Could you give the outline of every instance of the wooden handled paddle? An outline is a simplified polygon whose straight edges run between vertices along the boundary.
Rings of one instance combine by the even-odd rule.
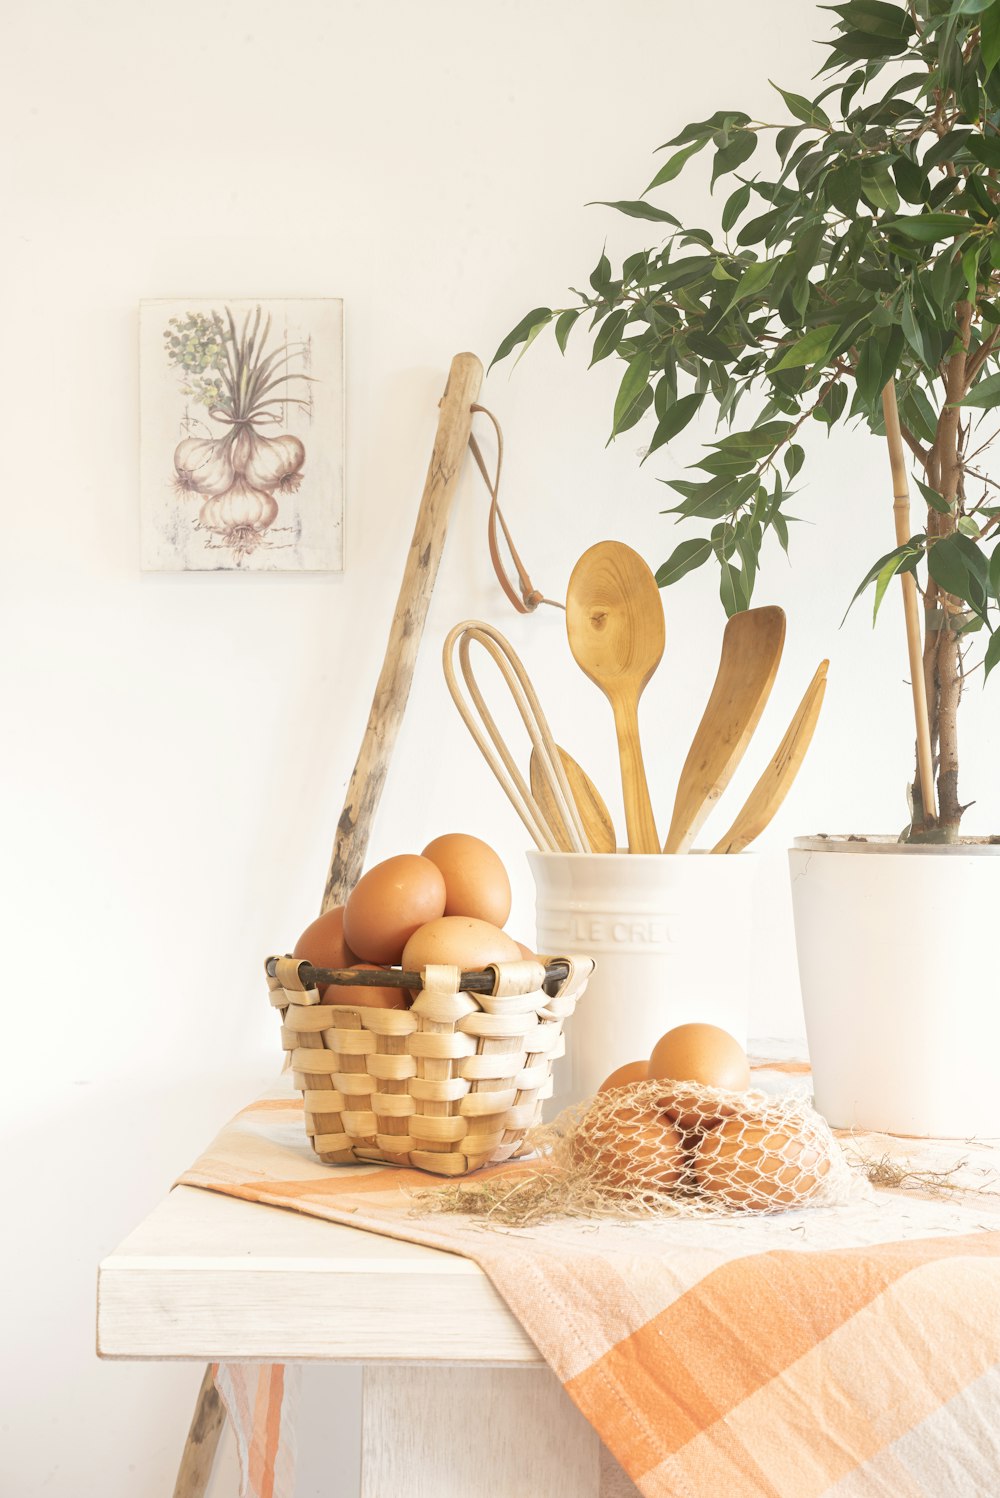
[[[796,776],[811,742],[824,698],[829,661],[823,660],[818,668],[804,696],[774,757],[759,780],[727,833],[712,849],[712,853],[739,853],[766,828],[784,800]]]
[[[616,853],[616,840],[614,827],[605,802],[589,776],[567,751],[556,745],[590,850],[595,853]],[[570,852],[574,850],[561,813],[552,794],[549,780],[543,769],[536,752],[532,750],[529,769],[531,791],[560,850]]]
[[[436,435],[384,658],[360,748],[338,824],[323,898],[323,911],[343,903],[360,876],[371,829],[408,699],[415,663],[443,549],[450,509],[469,441],[473,416],[471,408],[477,398],[483,375],[482,363],[473,353],[460,353],[453,358],[440,407]]]
[[[730,617],[724,633],[720,663],[713,689],[681,772],[670,828],[663,851],[669,854],[687,853],[706,817],[727,786],[748,745],[765,706],[780,663],[785,634],[785,615],[779,607],[767,606],[740,612]]]
[[[604,692],[613,709],[619,750],[629,847],[631,853],[659,853],[660,847],[645,773],[638,727],[638,700],[664,653],[665,631],[662,601],[654,576],[642,558],[627,545],[608,541],[593,546],[577,561],[569,581],[566,604],[567,632],[572,655],[585,674]]]

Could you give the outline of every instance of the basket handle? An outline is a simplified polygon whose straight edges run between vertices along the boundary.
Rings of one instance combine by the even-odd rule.
[[[267,976],[273,980],[287,974],[291,981],[280,986],[310,990],[318,985],[333,986],[422,988],[422,973],[392,969],[318,969],[305,961],[288,957],[270,956],[265,963]],[[518,963],[498,965],[487,969],[466,971],[461,974],[460,991],[489,994],[527,991],[522,989],[496,989],[504,968],[519,970],[533,965]],[[565,958],[554,958],[544,964],[545,980],[562,984],[571,972],[571,964]]]

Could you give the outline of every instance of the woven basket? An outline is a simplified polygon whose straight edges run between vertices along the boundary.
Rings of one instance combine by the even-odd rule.
[[[591,959],[549,959],[547,963],[520,961],[466,974],[451,966],[429,966],[420,973],[321,970],[290,957],[272,957],[265,963],[271,1003],[283,1012],[282,1040],[305,1105],[305,1126],[317,1154],[324,1162],[381,1161],[455,1177],[514,1155],[541,1114],[541,1104],[551,1093],[551,1065],[564,1051],[563,1023],[572,1013],[593,968]],[[315,986],[373,983],[419,990],[408,1010],[325,1003]]]

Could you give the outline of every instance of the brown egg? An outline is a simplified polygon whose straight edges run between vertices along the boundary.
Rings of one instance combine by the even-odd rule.
[[[742,1092],[750,1086],[749,1060],[739,1043],[727,1032],[713,1025],[690,1023],[675,1028],[663,1035],[654,1048],[649,1061],[649,1077],[676,1082],[693,1082],[722,1090]],[[676,1089],[671,1089],[661,1104],[667,1116],[685,1133],[713,1126],[731,1110],[725,1106],[715,1107],[711,1115],[707,1116],[705,1105],[695,1097],[686,1097]]]
[[[502,928],[511,912],[511,887],[504,865],[493,849],[479,838],[461,833],[452,833],[434,839],[423,851],[423,855],[439,868],[444,878],[446,889],[445,916],[470,916]]]
[[[680,1183],[687,1165],[683,1139],[679,1131],[655,1109],[647,1105],[636,1107],[623,1100],[619,1107],[601,1116],[600,1125],[592,1124],[589,1132],[586,1117],[572,1147],[574,1160],[589,1165],[600,1184],[619,1190],[634,1192],[641,1198],[644,1193],[667,1190]]]
[[[326,1003],[392,1009],[408,1009],[413,997],[413,990],[403,987],[373,987],[353,985],[331,985],[326,986],[325,997]],[[347,965],[358,970],[379,971],[376,964],[353,962]]]
[[[648,1061],[642,1060],[628,1063],[617,1068],[603,1081],[598,1090],[601,1093],[636,1082],[645,1081],[649,1078]]]
[[[515,939],[515,943],[519,949],[522,960],[542,961],[544,966],[544,960],[537,955],[532,949]]]
[[[402,967],[407,971],[418,971],[430,964],[445,964],[458,966],[462,970],[479,970],[492,964],[519,961],[521,956],[518,944],[497,927],[473,917],[446,916],[426,923],[409,939],[402,954]]]
[[[444,879],[439,869],[429,860],[417,855],[397,855],[373,867],[359,880],[344,906],[344,935],[350,947],[362,958],[379,965],[398,965],[407,941],[418,928],[443,915],[446,896]]]
[[[694,1149],[694,1169],[700,1190],[728,1206],[748,1211],[767,1211],[777,1207],[793,1207],[804,1203],[817,1193],[832,1164],[826,1142],[821,1137],[797,1132],[788,1121],[769,1125],[763,1120],[735,1115],[702,1135]]]
[[[343,931],[344,907],[338,906],[325,912],[309,925],[299,938],[293,950],[293,956],[307,961],[317,968],[336,969],[348,968],[356,965],[357,959],[345,941]],[[319,992],[324,995],[327,986],[319,985]]]
[[[690,1023],[675,1028],[668,1032],[656,1043],[649,1061],[649,1078],[694,1082],[727,1090],[740,1091],[749,1088],[750,1076],[748,1059],[742,1047],[727,1031],[713,1025]]]

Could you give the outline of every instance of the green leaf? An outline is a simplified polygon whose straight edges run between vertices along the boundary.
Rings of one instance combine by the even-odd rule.
[[[746,608],[747,602],[742,574],[726,560],[720,562],[721,575],[720,580],[720,595],[726,614],[730,617]]]
[[[885,593],[892,578],[896,574],[905,556],[901,553],[890,557],[876,577],[876,582],[872,621],[874,626]]]
[[[736,189],[728,199],[722,211],[721,224],[724,233],[728,233],[748,206],[751,193],[751,188],[749,182]]]
[[[687,346],[694,352],[711,361],[724,361],[728,359],[730,351],[726,343],[720,339],[705,332],[691,331],[687,337]]]
[[[901,326],[906,340],[923,365],[929,370],[933,368],[933,352],[928,342],[924,326],[916,317],[911,296],[907,295],[902,302]]]
[[[994,5],[985,13],[981,22],[980,49],[986,79],[993,72],[1000,60],[1000,6]]]
[[[805,456],[803,448],[797,444],[790,444],[784,455],[784,466],[789,479],[793,479],[802,468]]]
[[[968,150],[978,161],[990,168],[1000,167],[1000,140],[997,136],[987,137],[975,135],[968,144]]]
[[[905,414],[904,418],[907,425],[923,440],[932,446],[936,438],[938,417],[925,392],[918,384],[914,383],[905,392],[901,407]]]
[[[979,244],[975,243],[964,252],[962,258],[962,272],[966,282],[966,292],[967,298],[974,306],[978,299],[978,276]]]
[[[623,415],[621,420],[616,426],[608,441],[635,426],[650,407],[654,398],[653,387],[648,385],[641,390],[638,397]]]
[[[782,97],[793,116],[806,124],[826,129],[832,128],[830,120],[818,103],[811,102],[801,95],[784,90],[770,79],[771,85]]]
[[[757,145],[757,135],[752,131],[744,129],[732,136],[726,144],[717,150],[714,158],[711,182],[713,187],[719,176],[733,172],[753,154]]]
[[[566,346],[569,335],[576,322],[584,310],[582,307],[563,311],[557,319],[554,330],[557,343],[561,353],[565,354]]]
[[[845,384],[839,381],[830,385],[812,412],[813,419],[829,426],[834,425],[840,418],[847,403],[848,393]]]
[[[981,591],[981,597],[968,597],[975,607],[980,607],[985,601],[985,596],[988,585],[988,561],[976,542],[972,540],[968,532],[961,529],[963,522],[959,521],[959,533],[951,538],[966,564],[970,577],[978,584]]]
[[[750,118],[747,114],[737,111],[720,111],[704,121],[689,124],[676,136],[657,149],[664,149],[671,146],[680,145],[690,141],[701,140],[704,144],[716,131],[729,129],[735,125],[745,125],[749,123]]]
[[[952,513],[952,507],[940,493],[919,479],[915,479],[917,486],[929,507],[939,513],[948,515]]]
[[[853,215],[860,195],[862,183],[862,164],[855,159],[847,159],[832,168],[826,179],[825,191],[831,205],[849,217]]]
[[[646,456],[671,440],[691,421],[704,399],[704,394],[694,393],[680,398],[660,415],[659,400],[657,402],[657,413],[661,417],[647,451]],[[663,383],[657,385],[657,396]]]
[[[869,202],[875,207],[894,213],[898,211],[900,200],[888,165],[884,159],[873,159],[862,163],[861,172],[861,183],[862,189]]]
[[[594,200],[586,206],[607,206],[629,217],[651,221],[668,223],[677,228],[681,227],[679,220],[668,211],[642,201],[634,200]]]
[[[737,237],[737,244],[742,245],[753,245],[765,240],[777,223],[782,214],[780,209],[771,209],[763,215],[759,215],[742,226]]]
[[[906,36],[912,32],[913,26],[910,16],[896,5],[887,3],[882,0],[848,0],[848,3],[828,7],[839,15],[845,25],[876,36],[893,37]]]
[[[926,172],[907,157],[897,157],[892,164],[893,175],[900,195],[907,203],[920,204],[926,200],[929,184]]]
[[[980,380],[958,405],[990,409],[1000,405],[1000,374],[995,374]]]
[[[506,337],[501,343],[491,361],[489,368],[506,358],[519,343],[530,341],[537,332],[551,320],[553,314],[550,308],[537,308],[529,312]]]
[[[629,363],[621,382],[615,404],[612,430],[610,440],[637,421],[644,407],[634,414],[636,405],[644,398],[644,393],[648,391],[647,406],[654,396],[648,386],[652,355],[649,350],[642,352]]]
[[[823,72],[835,62],[839,64],[841,60],[857,61],[882,59],[897,55],[907,50],[904,37],[884,37],[877,35],[865,35],[858,32],[854,32],[836,37],[834,53]]]
[[[845,621],[852,606],[866,589],[881,576],[890,563],[895,560],[897,564],[895,570],[912,571],[923,554],[924,535],[919,535],[902,544],[880,558],[870,569],[856,589],[844,617]]]
[[[682,480],[667,481],[667,486],[683,496],[683,502],[664,513],[712,519],[735,513],[746,500],[753,494],[759,483],[758,475],[753,472],[736,479],[731,475],[720,475],[704,483],[694,483]]]
[[[929,574],[944,592],[956,597],[967,599],[969,588],[969,570],[955,536],[947,536],[931,542],[927,553]]]
[[[885,229],[912,240],[929,243],[956,236],[971,230],[975,227],[973,221],[964,215],[944,213],[926,213],[916,217],[904,217],[889,221],[882,225]]]
[[[1000,631],[996,631],[991,637],[988,643],[984,663],[984,683],[1000,658]]]
[[[759,423],[746,431],[731,433],[713,445],[723,450],[739,452],[754,458],[765,456],[790,437],[793,428],[788,421],[774,420]]]
[[[865,407],[872,411],[876,408],[885,382],[882,377],[882,350],[881,341],[877,332],[862,344],[856,372],[856,382],[859,395]]]
[[[713,555],[713,547],[709,541],[701,538],[694,538],[682,542],[655,574],[657,585],[662,588],[671,585],[683,576],[704,564]]]
[[[589,278],[591,286],[600,296],[611,281],[611,269],[610,262],[605,252]]]
[[[813,329],[786,351],[780,361],[771,367],[772,373],[785,369],[800,368],[820,362],[824,359],[836,333],[836,328],[831,325],[822,325]]]
[[[988,589],[994,598],[1000,599],[1000,545],[996,545],[991,557],[988,568]]]
[[[620,308],[613,310],[602,323],[595,339],[593,352],[589,367],[609,356],[617,348],[628,317],[628,309]]]
[[[730,303],[730,307],[760,293],[769,283],[778,267],[778,261],[763,260],[751,263],[740,279]]]
[[[774,530],[784,553],[788,556],[789,538],[787,524],[784,516],[776,510],[770,517],[770,525]]]
[[[666,161],[643,192],[643,196],[659,186],[674,179],[679,175],[687,161],[705,147],[711,137],[711,133],[706,133],[704,137],[697,139],[677,152]]]

